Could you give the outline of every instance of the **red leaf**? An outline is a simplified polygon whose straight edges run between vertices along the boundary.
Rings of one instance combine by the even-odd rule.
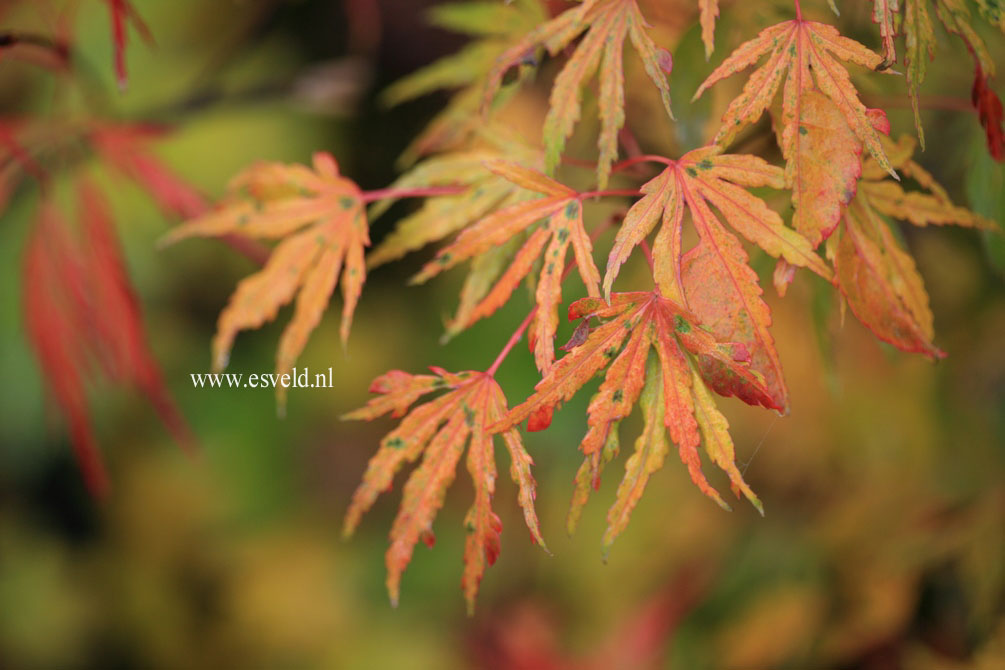
[[[143,391],[177,441],[188,450],[194,448],[194,439],[172,400],[147,345],[140,311],[123,262],[108,207],[100,193],[90,183],[79,183],[80,236],[72,235],[69,226],[52,203],[44,201],[26,248],[22,290],[27,332],[49,387],[69,423],[73,445],[88,488],[95,497],[102,498],[108,493],[108,481],[89,422],[86,385],[102,376],[115,383],[138,388]]]

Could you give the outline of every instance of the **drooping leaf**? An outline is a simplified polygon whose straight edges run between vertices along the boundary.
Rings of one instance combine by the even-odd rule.
[[[929,0],[873,0],[872,20],[879,25],[883,44],[884,66],[888,66],[898,61],[894,39],[898,35],[904,34],[906,74],[915,122],[921,146],[925,146],[924,134],[920,119],[919,95],[920,87],[926,78],[927,62],[934,58],[937,42],[929,9]],[[935,15],[947,31],[960,37],[982,68],[993,75],[995,66],[986,46],[971,24],[971,14],[965,0],[931,0],[934,5]]]
[[[493,435],[485,429],[505,416],[507,407],[503,393],[491,375],[478,372],[449,373],[434,367],[435,375],[413,375],[393,370],[374,381],[371,392],[384,394],[343,418],[371,420],[388,412],[401,417],[420,396],[442,389],[448,392],[409,411],[398,427],[386,435],[370,463],[346,513],[344,535],[351,535],[379,494],[389,489],[394,476],[404,463],[422,458],[421,464],[411,473],[404,487],[402,503],[390,533],[391,545],[386,554],[387,584],[392,604],[398,603],[401,577],[419,539],[431,547],[435,541],[431,526],[467,445],[467,468],[474,484],[475,500],[464,520],[467,535],[464,554],[465,567],[461,585],[471,614],[485,568],[493,564],[499,552],[502,525],[490,506],[495,487],[496,470],[493,452]],[[533,541],[545,547],[534,508],[535,484],[530,472],[531,461],[515,428],[501,434],[511,457],[511,475],[519,490],[518,499]]]
[[[739,383],[760,394],[764,405],[771,405],[770,393],[761,376],[749,367],[750,353],[743,344],[719,341],[702,327],[696,316],[685,307],[655,292],[613,293],[608,303],[596,297],[576,301],[569,307],[569,319],[598,319],[604,322],[593,329],[584,341],[559,360],[537,385],[532,396],[509,412],[505,419],[490,427],[492,431],[508,430],[527,419],[529,431],[543,429],[555,408],[569,399],[600,371],[606,369],[603,382],[588,407],[588,430],[579,448],[586,458],[576,477],[576,486],[567,526],[573,530],[591,488],[599,486],[600,471],[618,451],[617,427],[641,397],[644,426],[609,514],[604,540],[605,550],[626,525],[631,513],[640,498],[649,476],[662,466],[668,432],[694,482],[701,491],[725,507],[725,503],[703,476],[697,450],[702,444],[712,461],[728,473],[736,491],[742,491],[760,510],[761,506],[732,463],[732,443],[727,441],[726,424],[712,404],[702,376],[695,372],[702,359],[716,359]]]
[[[601,129],[598,141],[600,155],[596,175],[601,189],[606,186],[612,164],[617,155],[617,134],[624,124],[624,87],[622,61],[625,40],[629,38],[642,61],[646,72],[658,88],[668,115],[673,118],[666,74],[670,54],[656,46],[646,30],[646,22],[635,0],[586,0],[531,31],[520,41],[501,54],[489,74],[483,104],[487,107],[501,87],[504,75],[542,46],[554,57],[581,35],[582,39],[555,80],[544,125],[545,171],[551,173],[558,164],[566,142],[580,118],[582,89],[595,72],[600,82],[599,110]]]
[[[831,272],[806,239],[784,225],[779,215],[742,187],[772,186],[779,189],[785,184],[783,171],[754,156],[720,155],[714,147],[690,151],[642,187],[644,196],[629,210],[612,246],[603,287],[608,295],[620,268],[635,248],[661,223],[654,245],[654,276],[662,294],[692,310],[704,326],[710,328],[720,340],[745,343],[753,357],[752,369],[762,375],[770,392],[766,398],[731,385],[709,368],[703,371],[725,384],[715,387],[718,392],[739,397],[750,403],[765,401],[765,406],[784,411],[787,406],[787,395],[774,343],[768,329],[771,319],[753,271],[747,265],[747,257],[736,238],[726,230],[709,205],[716,208],[733,229],[771,255],[829,278]],[[684,209],[688,209],[701,241],[699,246],[684,254],[681,243]]]
[[[798,18],[766,28],[755,38],[741,45],[717,68],[711,73],[695,94],[695,100],[715,83],[751,66],[767,55],[767,61],[751,75],[740,94],[727,108],[715,139],[716,144],[727,146],[745,126],[756,121],[771,104],[781,84],[785,81],[780,125],[783,147],[791,147],[794,135],[798,134],[800,115],[798,108],[803,91],[813,86],[833,101],[857,137],[877,161],[895,177],[895,173],[883,151],[879,137],[842,62],[852,63],[875,70],[883,62],[883,58],[855,41],[840,35],[835,27]]]
[[[846,211],[841,224],[828,244],[828,255],[834,263],[837,285],[855,316],[881,339],[904,351],[922,353],[931,358],[939,358],[945,355],[934,344],[933,318],[922,279],[910,254],[903,250],[882,215],[919,225],[956,225],[989,229],[997,228],[994,223],[951,202],[945,192],[922,167],[911,160],[914,142],[904,135],[896,146],[889,142],[888,153],[893,156],[895,167],[918,183],[923,190],[906,191],[901,184],[885,179],[885,174],[875,161],[866,160],[856,197]]]
[[[89,417],[88,383],[102,379],[143,392],[180,445],[191,451],[196,443],[165,385],[158,366],[148,347],[142,316],[123,261],[108,206],[100,192],[88,182],[80,181],[78,191],[79,229],[73,230],[53,203],[44,201],[26,247],[23,275],[23,306],[27,332],[48,386],[68,422],[73,446],[90,493],[99,499],[107,494],[109,483]]]
[[[297,296],[294,314],[281,337],[277,352],[276,375],[288,374],[320,320],[341,273],[343,301],[341,339],[346,344],[353,313],[365,280],[364,248],[369,245],[368,228],[361,193],[354,183],[339,175],[337,164],[329,154],[317,153],[312,167],[265,162],[251,167],[232,180],[229,198],[217,209],[185,223],[166,235],[163,243],[170,244],[186,238],[239,234],[262,239],[281,239],[262,269],[241,281],[221,315],[213,345],[213,369],[219,371],[226,367],[234,338],[240,330],[256,328],[276,317],[278,310]],[[285,404],[285,387],[277,383],[277,398],[281,412]]]
[[[592,245],[583,225],[582,205],[577,192],[535,171],[514,163],[493,160],[485,165],[488,169],[512,183],[540,195],[537,199],[520,201],[495,211],[461,232],[453,243],[442,249],[414,278],[413,282],[423,282],[443,271],[469,259],[494,258],[498,248],[528,230],[528,236],[505,269],[493,262],[473,266],[472,275],[481,286],[489,285],[482,271],[498,276],[498,280],[475,302],[469,298],[462,301],[461,309],[448,326],[448,334],[453,334],[492,314],[507,302],[518,285],[530,272],[536,260],[544,254],[536,292],[537,315],[531,337],[539,370],[546,374],[554,359],[554,336],[558,321],[557,310],[562,298],[561,284],[566,258],[570,245],[580,275],[590,295],[599,296],[599,274],[592,258]],[[547,221],[546,225],[534,227],[542,219]]]

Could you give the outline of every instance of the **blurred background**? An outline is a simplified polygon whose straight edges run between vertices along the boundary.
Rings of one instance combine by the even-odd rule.
[[[370,380],[388,369],[485,369],[531,304],[519,293],[505,310],[441,347],[442,323],[455,307],[461,271],[421,287],[404,286],[430,250],[370,274],[345,354],[338,341],[338,297],[297,364],[334,372],[335,389],[292,390],[286,419],[278,419],[270,389],[193,389],[189,374],[207,371],[216,316],[252,263],[215,240],[195,240],[157,251],[156,240],[173,224],[143,191],[92,159],[78,165],[107,190],[154,354],[201,447],[195,458],[183,454],[140,393],[104,382],[90,387],[91,417],[111,476],[111,494],[103,504],[87,496],[61,415],[53,404],[25,333],[21,295],[23,254],[38,203],[38,187],[29,179],[11,193],[0,231],[0,668],[917,668],[1005,668],[1005,267],[1001,237],[947,229],[902,230],[929,289],[943,361],[935,364],[882,345],[839,306],[828,286],[802,272],[783,301],[770,288],[771,259],[753,255],[775,318],[773,329],[791,393],[791,415],[784,418],[722,398],[743,472],[766,506],[764,519],[743,503],[728,514],[697,492],[674,455],[656,476],[605,564],[599,542],[625,456],[612,465],[573,538],[563,530],[589,393],[584,391],[557,414],[550,430],[525,436],[539,487],[537,504],[551,557],[528,541],[502,450],[495,505],[504,527],[501,558],[485,576],[474,617],[467,617],[459,588],[464,514],[473,493],[462,468],[435,525],[438,542],[431,551],[420,546],[404,577],[401,606],[391,609],[384,588],[383,552],[403,480],[377,503],[350,542],[340,538],[342,516],[367,461],[393,422],[343,423],[338,416],[365,403]],[[465,38],[424,25],[425,0],[137,0],[134,4],[155,37],[153,45],[130,32],[127,91],[116,89],[109,11],[103,2],[82,0],[68,25],[57,2],[0,2],[0,29],[72,35],[73,75],[40,68],[35,61],[0,57],[0,103],[5,118],[158,122],[173,128],[153,146],[161,161],[211,198],[220,196],[228,178],[256,159],[308,162],[313,150],[328,150],[363,188],[383,188],[396,177],[395,160],[448,98],[437,93],[389,110],[378,93],[394,80],[462,46]],[[700,81],[733,47],[791,11],[787,4],[723,2],[715,55],[706,64],[699,37],[695,2],[642,2],[658,42],[673,51],[676,125],[667,122],[633,55],[628,58],[628,125],[647,152],[673,156],[706,142],[742,76],[694,106],[687,103]],[[960,204],[1005,221],[1005,170],[990,158],[970,100],[971,64],[962,45],[942,32],[923,101],[929,148],[919,158]],[[536,143],[555,63],[548,63],[503,111],[508,123]],[[238,337],[229,371],[269,372],[288,309],[273,324]],[[895,134],[914,132],[903,79],[865,75],[856,81],[870,105],[888,106]],[[820,2],[807,10],[878,50],[867,2],[843,3],[839,20]],[[525,398],[537,379],[531,358],[521,346],[497,375],[512,405]],[[587,158],[596,129],[591,96],[569,152]],[[372,225],[378,241],[412,205],[400,204]],[[1000,64],[1002,37],[977,19]],[[621,285],[645,281],[643,268],[629,266]],[[623,444],[638,434],[634,419],[622,427]]]

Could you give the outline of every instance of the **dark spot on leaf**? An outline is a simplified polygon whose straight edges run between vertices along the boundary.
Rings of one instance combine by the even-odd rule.
[[[465,421],[468,427],[471,428],[474,426],[475,416],[475,412],[467,404],[463,404],[463,409],[465,416]]]
[[[800,135],[804,135],[804,136],[808,134],[808,130],[805,126],[801,126],[800,125],[799,130]]]
[[[685,334],[690,332],[691,328],[690,324],[679,315],[676,315],[674,325],[676,331],[680,332]]]
[[[451,260],[451,254],[448,253],[441,256],[436,260],[442,265],[448,264]]]
[[[579,209],[579,203],[576,201],[572,201],[568,203],[565,209],[565,214],[566,218],[574,218],[578,215]]]
[[[569,238],[569,233],[568,229],[563,227],[558,230],[557,235],[559,242],[563,243]]]
[[[623,391],[619,389],[615,391],[612,395],[612,401],[616,403],[623,401]]]
[[[692,167],[687,167],[686,170],[689,176],[694,177],[698,176],[697,175],[697,171]]]
[[[706,170],[713,168],[713,164],[710,159],[703,159],[698,165],[699,169]]]
[[[393,449],[398,449],[402,448],[405,444],[403,440],[399,437],[395,437],[386,441],[386,446]]]

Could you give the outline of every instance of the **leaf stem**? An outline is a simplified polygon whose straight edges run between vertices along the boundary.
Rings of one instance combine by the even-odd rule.
[[[514,332],[492,364],[485,373],[492,378],[502,363],[530,325],[537,311],[536,304],[529,312],[523,321]]]
[[[612,172],[617,172],[628,168],[640,163],[649,162],[659,163],[670,166],[674,165],[675,161],[658,155],[646,154],[628,158],[619,162],[614,164],[611,168]]]
[[[796,17],[796,21],[801,22],[803,20],[801,7],[800,0],[794,0],[795,5]]]
[[[451,195],[459,194],[465,191],[468,187],[460,185],[453,186],[443,186],[408,188],[403,189],[389,188],[362,192],[362,199],[363,203],[368,203],[385,199],[396,199],[412,197],[425,197]]]

